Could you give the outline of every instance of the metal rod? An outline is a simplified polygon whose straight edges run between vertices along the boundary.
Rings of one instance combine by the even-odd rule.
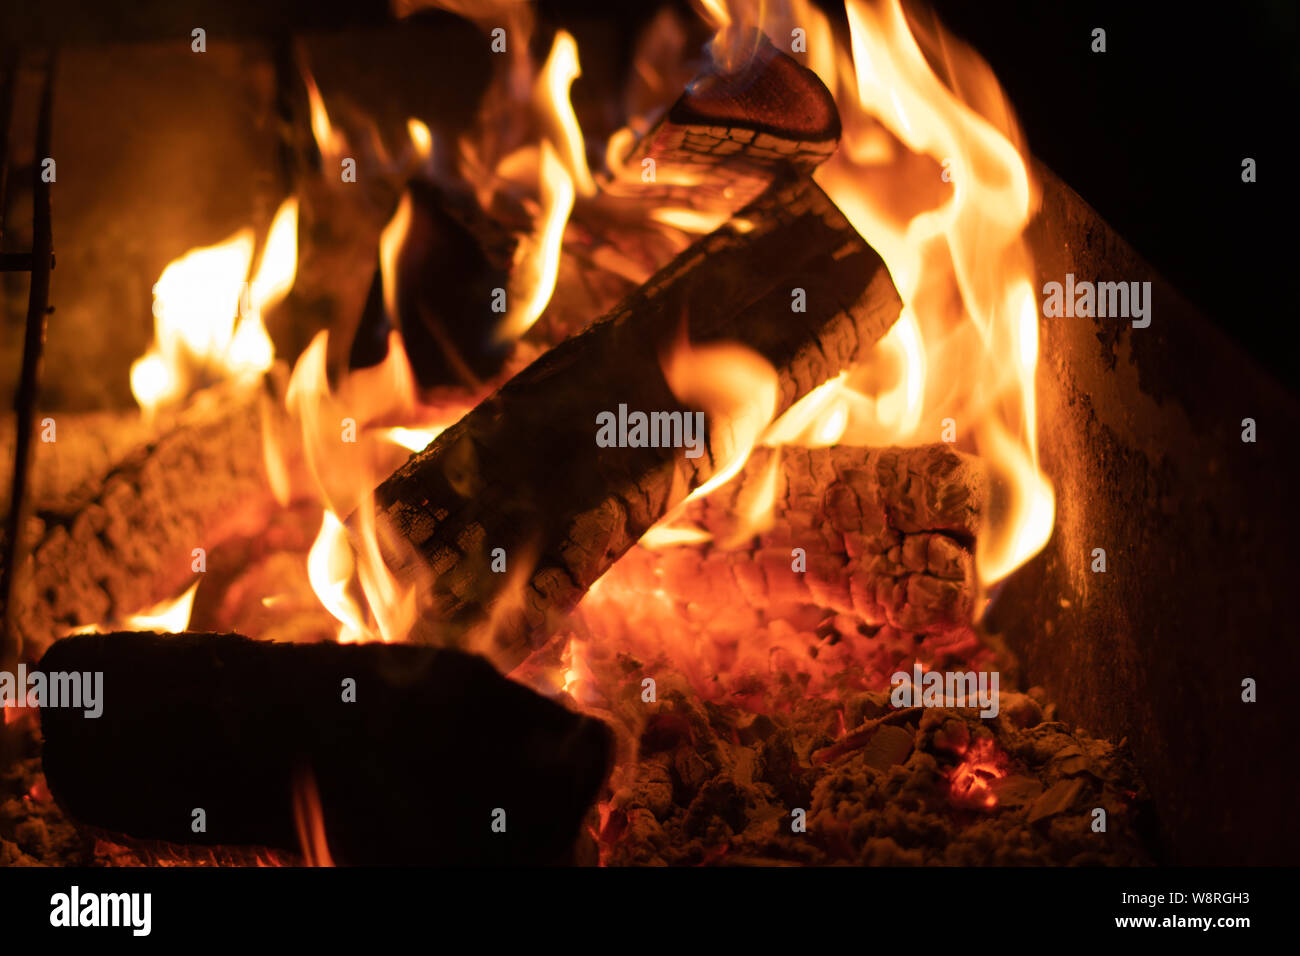
[[[17,54],[9,51],[5,56],[3,74],[0,74],[0,250],[3,246],[7,200],[8,144],[15,96],[16,92]]]
[[[36,134],[35,161],[33,165],[33,210],[32,265],[21,374],[14,400],[16,427],[12,493],[6,529],[3,560],[0,564],[0,598],[4,607],[3,629],[0,633],[0,670],[18,660],[22,650],[21,638],[16,626],[13,596],[19,572],[26,559],[24,537],[28,480],[50,289],[50,268],[53,255],[50,183],[44,180],[41,160],[51,154],[53,93],[57,56],[52,50],[47,61]]]
[[[34,259],[31,253],[0,253],[0,272],[32,272]],[[55,258],[52,254],[49,259],[49,265],[52,270],[55,265]]]

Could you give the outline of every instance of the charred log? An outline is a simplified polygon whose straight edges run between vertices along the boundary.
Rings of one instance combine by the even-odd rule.
[[[834,152],[842,132],[834,98],[814,73],[772,45],[761,33],[753,32],[741,65],[731,72],[716,69],[697,78],[656,125],[636,143],[624,161],[640,195],[651,189],[663,199],[685,204],[737,209],[756,198],[775,178],[792,170],[808,173]],[[646,159],[654,161],[653,187],[645,183]]]
[[[691,343],[741,342],[764,357],[777,370],[779,411],[861,359],[894,322],[902,308],[885,266],[814,183],[800,179],[780,183],[743,212],[748,228],[724,227],[694,244],[606,317],[541,357],[390,477],[375,493],[382,523],[418,552],[413,556],[390,549],[385,556],[399,578],[413,581],[428,568],[434,580],[425,590],[434,600],[417,633],[423,639],[488,648],[505,663],[516,663],[547,636],[586,591],[643,533],[721,466],[710,447],[700,458],[687,458],[680,447],[599,449],[594,438],[597,415],[619,407],[690,414],[669,388],[658,358],[678,340],[684,322]],[[791,310],[794,289],[805,291],[807,311]]]
[[[202,844],[252,844],[299,849],[293,802],[307,779],[314,780],[325,836],[335,863],[548,863],[564,861],[610,760],[610,733],[602,722],[573,713],[497,673],[481,658],[452,650],[381,644],[286,644],[254,641],[237,635],[120,633],[72,637],[55,642],[39,665],[45,674],[102,673],[102,715],[92,720],[80,708],[44,707],[41,712],[46,781],[60,806],[79,821],[136,837]],[[195,810],[202,809],[207,829],[194,832]],[[504,833],[493,830],[494,813],[504,822]]]
[[[258,391],[231,393],[218,390],[190,409],[160,436],[144,445],[111,470],[91,497],[77,501],[71,511],[42,513],[43,526],[32,548],[32,557],[15,595],[17,627],[37,653],[72,627],[115,620],[178,594],[194,577],[194,548],[210,550],[227,539],[262,528],[276,503],[263,466],[261,397]]]
[[[397,214],[406,226],[393,263],[392,290],[385,291],[380,270],[376,269],[362,318],[352,345],[348,366],[354,369],[375,365],[387,355],[388,333],[395,326],[400,332],[416,380],[426,389],[456,383],[473,389],[499,372],[510,350],[499,334],[502,314],[493,310],[494,289],[506,288],[515,241],[506,230],[483,212],[472,195],[440,188],[424,180],[412,180],[408,185]]]
[[[717,607],[741,601],[760,608],[786,604],[811,605],[858,616],[865,624],[927,634],[968,625],[974,617],[976,590],[973,547],[987,493],[987,476],[975,458],[938,444],[908,448],[865,449],[856,447],[758,449],[740,478],[690,506],[687,515],[724,543],[735,532],[735,514],[744,514],[755,495],[765,494],[772,455],[779,455],[773,527],[733,548],[677,548],[658,558],[659,584],[679,599]]]

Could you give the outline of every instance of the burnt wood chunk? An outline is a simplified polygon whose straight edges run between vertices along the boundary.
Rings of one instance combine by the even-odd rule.
[[[626,408],[643,412],[689,412],[668,387],[660,361],[681,336],[683,324],[692,345],[733,341],[749,347],[773,365],[778,379],[777,413],[863,358],[896,320],[902,306],[884,264],[811,179],[783,180],[742,213],[748,227],[725,226],[692,245],[604,318],[539,358],[385,481],[375,492],[381,524],[412,548],[387,548],[385,556],[398,579],[416,583],[431,602],[415,632],[416,639],[478,648],[510,666],[544,641],[585,592],[645,531],[723,465],[711,448],[692,459],[679,447],[598,447],[596,440],[598,416]],[[805,290],[807,311],[792,310],[793,290]]]
[[[641,194],[657,188],[665,199],[691,206],[738,208],[753,200],[776,178],[792,170],[808,173],[835,152],[842,131],[833,96],[815,74],[775,47],[762,34],[754,34],[750,52],[732,73],[716,68],[698,77],[651,130],[635,144],[623,164],[638,178],[635,187]],[[646,157],[655,160],[655,186],[647,185],[640,179]]]
[[[455,384],[476,388],[499,371],[510,351],[509,344],[499,337],[502,314],[493,311],[493,290],[507,285],[516,239],[478,207],[476,199],[467,191],[442,188],[422,179],[410,181],[401,201],[406,228],[393,263],[393,315],[388,315],[381,273],[376,268],[364,312],[353,341],[348,365],[354,369],[378,364],[387,355],[388,333],[394,326],[400,333],[416,381],[424,388]]]
[[[305,774],[315,779],[327,845],[335,862],[451,864],[550,863],[566,861],[581,822],[605,777],[610,760],[611,734],[602,722],[576,714],[501,675],[484,659],[457,651],[397,644],[296,644],[261,642],[231,634],[114,633],[67,637],[50,646],[39,666],[46,673],[102,673],[102,716],[88,719],[80,708],[43,708],[41,714],[45,779],[60,806],[80,822],[142,838],[206,844],[253,844],[299,849],[292,802]],[[203,809],[207,831],[192,830],[193,811]],[[493,813],[505,810],[505,832],[493,832]],[[345,702],[347,681],[355,681],[355,702]]]
[[[16,624],[34,658],[55,639],[73,627],[114,621],[176,595],[194,580],[193,548],[212,550],[227,541],[262,529],[277,506],[265,471],[262,441],[263,393],[231,385],[211,389],[180,414],[169,416],[163,431],[139,430],[143,443],[104,475],[86,476],[98,483],[86,496],[38,513],[43,524],[15,595]]]
[[[773,449],[756,449],[739,478],[689,506],[686,517],[712,534],[714,541],[736,545],[674,548],[623,563],[613,572],[623,587],[663,587],[678,600],[708,606],[746,605],[771,609],[792,605],[811,605],[856,616],[869,626],[888,626],[915,633],[942,632],[972,624],[977,589],[973,549],[988,495],[988,478],[978,459],[941,444],[903,448],[781,448],[772,527],[741,542],[729,541],[736,531],[736,515],[746,513],[752,501],[765,492]],[[794,570],[794,551],[802,548],[805,570]]]

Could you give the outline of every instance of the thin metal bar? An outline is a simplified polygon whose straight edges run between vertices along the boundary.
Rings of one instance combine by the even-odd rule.
[[[12,492],[5,537],[3,561],[0,565],[0,598],[4,607],[3,628],[0,632],[0,670],[9,662],[16,662],[22,650],[21,637],[16,628],[13,595],[18,572],[27,559],[24,537],[29,469],[50,290],[50,268],[53,255],[50,183],[44,180],[41,159],[51,154],[53,95],[57,61],[52,50],[48,57],[37,126],[35,161],[33,165],[33,230],[32,247],[33,267],[31,273],[21,375],[14,401],[16,428]]]
[[[8,146],[16,90],[17,68],[17,53],[11,52],[5,55],[4,71],[0,78],[0,248],[3,247],[7,201]]]
[[[31,253],[0,253],[0,272],[32,272],[34,259]],[[50,268],[53,269],[55,265],[55,258],[52,254],[49,260]]]

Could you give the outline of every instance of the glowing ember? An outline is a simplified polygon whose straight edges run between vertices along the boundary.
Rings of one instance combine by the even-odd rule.
[[[998,801],[990,786],[990,782],[1006,776],[1005,761],[991,737],[978,737],[963,756],[961,763],[948,773],[952,804],[969,808],[990,809],[998,805]]]

